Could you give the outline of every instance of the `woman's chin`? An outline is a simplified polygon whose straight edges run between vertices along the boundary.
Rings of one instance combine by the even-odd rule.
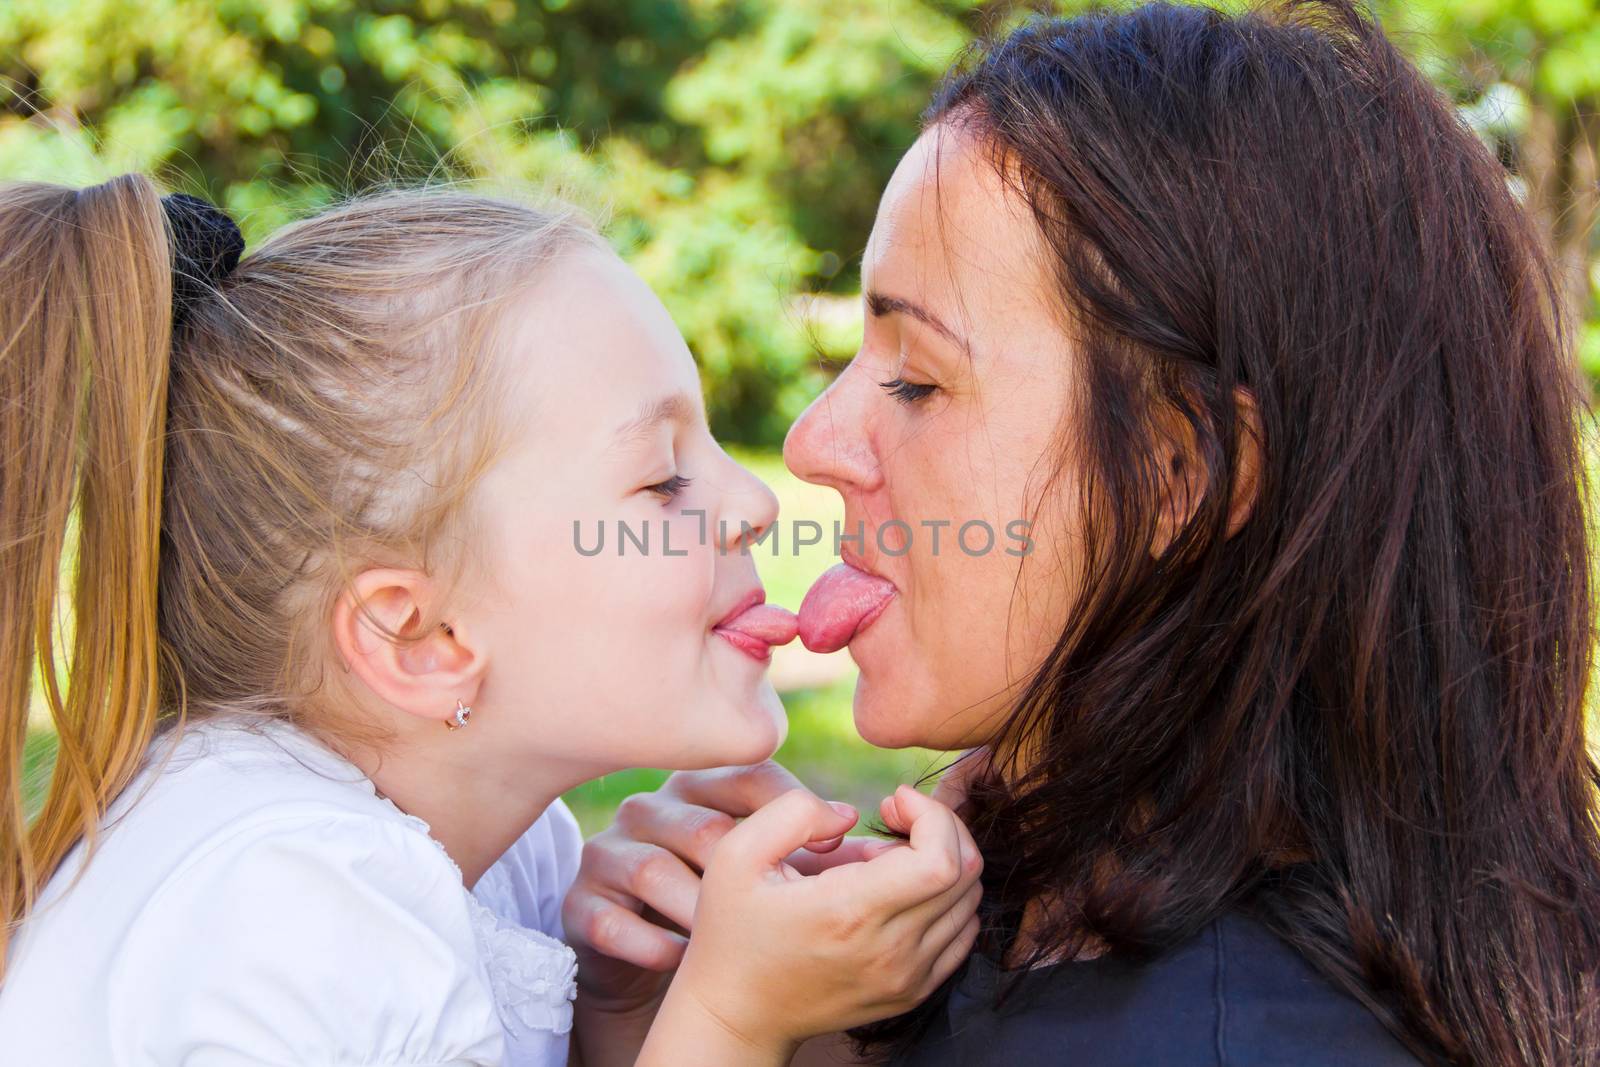
[[[858,734],[868,743],[878,748],[895,749],[921,746],[923,741],[918,719],[909,710],[905,701],[889,699],[895,690],[873,685],[864,671],[858,679],[853,701],[853,718]]]
[[[886,749],[924,748],[939,751],[956,751],[984,743],[982,735],[973,740],[974,724],[969,715],[951,712],[948,706],[911,684],[897,684],[893,679],[885,680],[876,673],[863,670],[858,679],[853,701],[853,717],[856,730],[863,740],[875,747]]]

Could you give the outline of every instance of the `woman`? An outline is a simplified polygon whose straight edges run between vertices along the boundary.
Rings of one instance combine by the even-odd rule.
[[[802,607],[802,636],[822,648],[846,639],[861,670],[855,722],[874,744],[989,748],[988,767],[971,772],[966,816],[985,859],[985,935],[964,974],[915,1012],[856,1034],[870,1054],[915,1062],[1600,1064],[1600,850],[1583,712],[1592,638],[1578,396],[1548,263],[1498,164],[1373,23],[1339,0],[1233,15],[1169,4],[1031,25],[960,66],[888,188],[862,268],[868,316],[862,352],[792,429],[785,452],[792,470],[843,495],[846,525],[1032,518],[1030,555],[934,553],[926,536],[893,553],[868,536]],[[717,778],[681,776],[593,843],[566,912],[575,937],[641,966],[668,966],[676,944],[638,926],[598,944],[585,922],[608,908],[649,906],[687,926],[695,887],[685,872],[630,893],[626,876],[667,850],[699,866],[715,833],[774,789],[782,775],[767,769]],[[602,973],[616,1008],[645,1012],[650,983],[618,966]]]

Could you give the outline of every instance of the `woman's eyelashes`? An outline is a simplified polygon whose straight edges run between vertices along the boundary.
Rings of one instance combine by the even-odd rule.
[[[690,485],[692,480],[677,474],[675,474],[665,480],[645,487],[645,489],[660,496],[665,501],[672,501]]]
[[[877,383],[892,397],[903,404],[913,404],[925,398],[936,390],[937,386],[930,383],[909,382],[898,376],[889,380]]]

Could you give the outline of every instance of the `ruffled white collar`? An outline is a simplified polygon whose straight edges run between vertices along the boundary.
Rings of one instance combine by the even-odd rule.
[[[575,952],[570,946],[540,931],[528,928],[495,912],[462,884],[482,964],[487,973],[501,1023],[509,1041],[523,1040],[539,1032],[568,1033],[572,1027],[577,967]],[[427,821],[404,812],[375,790],[376,795],[394,808],[397,817],[429,838],[460,876],[460,869],[433,835]]]
[[[465,885],[461,883],[482,966],[486,972],[507,1041],[514,1046],[541,1033],[563,1035],[571,1031],[576,986],[577,961],[573,948],[538,930],[531,929],[499,913]],[[427,837],[461,879],[461,871],[423,819],[403,811],[379,790],[359,768],[294,726],[278,719],[243,723],[250,731],[275,737],[279,744],[292,748],[310,764],[371,793],[393,811],[400,821]],[[478,888],[492,894],[499,868],[491,867],[480,881]]]

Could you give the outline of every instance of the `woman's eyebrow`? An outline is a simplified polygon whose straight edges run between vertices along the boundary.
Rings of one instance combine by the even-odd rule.
[[[868,310],[875,317],[882,317],[894,314],[904,314],[926,325],[955,345],[970,357],[971,348],[969,343],[941,320],[936,314],[920,305],[908,300],[870,290],[865,297]]]
[[[612,436],[611,449],[626,448],[647,437],[663,422],[673,422],[682,423],[692,421],[696,411],[696,406],[686,393],[677,393],[660,399],[644,401],[637,414],[617,427]]]

